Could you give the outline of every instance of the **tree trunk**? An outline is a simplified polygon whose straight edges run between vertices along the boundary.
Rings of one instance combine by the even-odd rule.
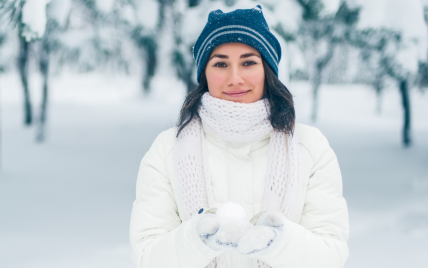
[[[143,78],[141,82],[142,89],[144,97],[145,96],[147,96],[150,92],[150,78],[147,74],[147,71],[143,71]]]
[[[383,83],[384,76],[383,72],[379,71],[376,75],[375,79],[372,85],[373,85],[376,91],[376,113],[380,115],[382,111],[382,91],[384,87],[384,81]]]
[[[19,72],[24,93],[24,125],[31,125],[33,120],[32,112],[32,108],[29,90],[28,83],[28,71],[29,49],[29,42],[26,41],[25,38],[20,36],[19,38],[20,52],[19,50],[18,66]]]
[[[143,85],[143,89],[144,95],[148,95],[150,93],[150,89],[151,81],[153,77],[155,72],[156,62],[156,58],[152,51],[149,51],[145,54],[147,55],[146,62],[146,67],[143,75],[143,79],[142,83]]]
[[[382,89],[380,88],[376,88],[376,111],[378,115],[379,113],[379,116],[382,112]]]
[[[324,57],[316,61],[315,70],[315,74],[312,82],[313,90],[313,101],[312,116],[311,118],[313,122],[316,122],[317,118],[318,108],[318,93],[322,80],[322,73],[325,68],[333,57],[335,45],[334,43],[330,41],[328,50]]]
[[[150,86],[152,78],[154,77],[157,65],[157,57],[156,55],[157,51],[157,47],[156,40],[155,40],[151,37],[148,36],[146,37],[141,38],[142,46],[144,50],[145,58],[144,58],[146,66],[146,67],[143,72],[143,79],[142,83],[143,89],[144,94],[147,95],[150,93]]]
[[[404,117],[403,132],[402,130],[403,135],[402,138],[403,144],[406,148],[407,147],[411,146],[412,141],[411,138],[411,106],[409,92],[408,83],[407,79],[405,79],[400,81],[400,83],[399,87],[402,100],[403,110],[404,114],[403,119]]]
[[[321,84],[321,70],[320,70],[317,68],[313,83],[312,82],[313,99],[312,114],[311,118],[312,122],[316,122],[317,118],[318,108],[318,96],[319,88]]]
[[[2,162],[2,148],[3,150],[2,143],[2,134],[1,130],[2,130],[1,126],[2,120],[1,122],[2,117],[1,117],[2,115],[1,110],[1,106],[0,106],[0,168],[1,170]],[[1,95],[1,86],[0,88],[0,97]],[[0,104],[1,104],[1,98],[0,100]]]
[[[49,52],[45,46],[42,50],[41,54],[40,65],[40,70],[43,76],[43,86],[42,99],[40,108],[40,112],[37,129],[36,140],[38,142],[42,142],[45,140],[45,136],[46,128],[45,126],[47,114],[48,96],[49,62]]]

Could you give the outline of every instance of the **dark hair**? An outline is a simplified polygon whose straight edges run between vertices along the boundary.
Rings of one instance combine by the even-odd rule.
[[[270,113],[269,120],[274,130],[293,135],[295,123],[295,114],[293,96],[282,82],[278,78],[263,58],[262,59],[265,75],[264,91],[263,98],[267,99],[270,105]],[[201,104],[201,98],[204,93],[208,91],[208,85],[204,70],[200,77],[200,83],[196,88],[187,95],[180,112],[180,116],[177,125],[178,129],[177,133],[177,137],[183,128],[185,128],[190,122],[195,117],[199,118],[198,110]]]

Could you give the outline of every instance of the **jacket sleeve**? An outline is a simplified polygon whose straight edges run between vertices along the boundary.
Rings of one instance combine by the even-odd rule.
[[[314,135],[313,148],[309,150],[313,161],[312,168],[308,182],[305,201],[301,218],[299,224],[287,220],[284,229],[284,235],[275,248],[261,259],[274,268],[295,268],[293,267],[310,268],[314,267],[321,268],[339,268],[343,266],[349,254],[347,244],[349,230],[347,204],[342,195],[342,179],[336,155],[330,147],[327,140],[318,129],[314,129]]]
[[[204,267],[220,253],[213,250],[203,243],[197,234],[196,225],[199,215],[187,221],[182,222],[178,214],[174,194],[166,170],[166,156],[164,148],[163,136],[162,132],[156,139],[142,160],[139,169],[136,188],[136,199],[133,204],[130,226],[130,240],[132,248],[132,258],[137,268],[199,268]]]

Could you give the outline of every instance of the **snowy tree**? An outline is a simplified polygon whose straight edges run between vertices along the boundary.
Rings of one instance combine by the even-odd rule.
[[[64,21],[60,16],[62,15],[58,9],[61,4],[67,7],[65,2],[57,0],[52,0],[45,9],[47,13],[43,16],[46,18],[44,32],[41,39],[37,43],[39,70],[42,75],[43,80],[42,95],[37,123],[36,136],[36,141],[41,142],[45,140],[45,134],[48,104],[50,73],[50,68],[52,55],[61,49],[61,44],[59,40],[59,36],[64,28],[63,25]]]
[[[178,78],[184,82],[187,88],[187,92],[192,91],[197,86],[196,79],[196,66],[193,57],[193,47],[196,42],[198,35],[202,30],[204,26],[202,22],[204,17],[201,13],[201,1],[189,1],[188,6],[183,2],[177,2],[176,5],[182,4],[180,9],[178,8],[173,11],[174,17],[173,21],[175,30],[174,39],[176,45],[172,55],[173,64],[174,64]]]
[[[357,4],[362,7],[361,18],[358,24],[358,28],[362,30],[356,39],[362,49],[362,55],[366,62],[374,63],[375,77],[373,84],[379,94],[383,86],[385,77],[387,76],[395,81],[399,90],[401,98],[401,104],[403,108],[403,118],[402,141],[405,146],[410,146],[412,142],[411,133],[411,115],[410,86],[415,83],[421,62],[426,62],[428,37],[427,30],[424,18],[424,9],[420,0],[398,1],[392,1],[380,0],[375,2],[366,0],[355,0],[353,4]],[[379,14],[379,10],[383,11],[382,17]]]
[[[44,126],[46,115],[47,89],[47,75],[50,47],[48,40],[49,35],[45,35],[46,28],[47,23],[46,8],[51,0],[36,1],[38,0],[3,0],[0,6],[0,10],[2,17],[8,17],[8,22],[17,28],[19,44],[19,54],[17,62],[19,72],[24,93],[24,125],[31,125],[33,122],[33,113],[28,82],[30,50],[32,46],[39,47],[38,51],[42,52],[39,58],[39,65],[44,77],[43,97],[41,107],[41,113],[39,117],[39,125]],[[48,32],[52,32],[52,24],[48,28]]]
[[[17,28],[19,43],[18,69],[23,87],[24,93],[24,125],[30,125],[34,122],[34,118],[28,82],[29,72],[29,60],[32,55],[38,63],[38,70],[42,73],[43,83],[41,102],[37,119],[36,140],[40,142],[44,140],[45,132],[45,126],[47,114],[49,85],[49,67],[51,63],[53,54],[60,54],[59,58],[61,62],[67,62],[68,57],[61,57],[65,55],[70,55],[69,39],[67,40],[65,32],[70,28],[69,17],[72,7],[72,3],[76,6],[85,4],[76,0],[72,2],[71,0],[45,0],[41,1],[35,0],[4,0],[0,6],[0,11],[2,15],[7,16],[10,23]],[[29,52],[34,52],[34,56]]]
[[[378,101],[378,109],[380,112],[381,94],[382,90],[385,86],[385,79],[388,77],[394,79],[397,83],[400,93],[404,113],[403,120],[404,118],[402,142],[406,146],[411,146],[411,135],[410,131],[411,121],[411,107],[409,93],[410,73],[405,70],[395,56],[403,49],[402,38],[401,34],[385,29],[374,30],[370,30],[363,31],[359,37],[359,43],[361,44],[363,52],[362,55],[368,66],[375,65],[371,68],[374,72],[374,78],[372,84],[375,89],[376,89]]]
[[[158,55],[158,37],[157,32],[162,29],[165,19],[165,9],[172,4],[172,1],[162,0],[157,1],[151,0],[152,1],[144,0],[146,1],[133,2],[133,7],[136,13],[135,20],[130,24],[132,28],[131,33],[131,37],[139,51],[142,63],[146,63],[144,65],[142,77],[142,86],[145,92],[149,93],[151,81],[155,74],[157,65]]]
[[[395,52],[401,45],[401,36],[398,32],[388,29],[382,28],[380,29],[368,29],[360,31],[355,37],[353,44],[360,49],[360,54],[363,64],[363,66],[371,75],[369,82],[376,91],[377,101],[376,109],[379,114],[381,112],[382,94],[383,89],[387,86],[387,81],[390,77],[389,74],[393,68],[393,64],[394,60],[391,51]]]
[[[426,90],[427,87],[428,89],[428,62],[426,61],[421,61],[419,64],[417,80],[417,82],[416,82],[420,89],[422,91]],[[425,23],[428,27],[428,1],[424,0],[423,2],[422,0],[424,7],[424,17]]]
[[[131,56],[126,54],[127,52],[126,42],[127,38],[121,19],[117,11],[119,4],[115,1],[74,0],[72,1],[68,0],[69,4],[69,10],[64,27],[58,38],[62,46],[59,61],[62,64],[67,64],[70,66],[77,66],[78,71],[85,72],[103,68],[111,68],[117,70],[128,70],[128,66]]]
[[[159,32],[163,26],[165,18],[164,14],[167,6],[171,5],[172,1],[160,0],[111,0],[107,1],[101,0],[75,0],[76,11],[72,12],[71,16],[77,27],[71,27],[69,30],[70,37],[66,37],[65,39],[73,38],[76,34],[80,36],[79,41],[70,46],[69,53],[64,54],[64,57],[70,60],[78,62],[83,70],[92,70],[109,63],[118,67],[128,73],[131,65],[138,59],[142,66],[142,73],[141,86],[145,93],[150,92],[151,81],[156,72],[157,66]],[[79,22],[82,13],[85,17],[91,21],[88,25],[83,21]],[[91,61],[84,60],[89,57]],[[82,31],[82,26],[87,29]],[[138,53],[138,57],[134,56]]]
[[[312,87],[313,98],[312,115],[311,117],[314,122],[317,118],[319,89],[322,82],[323,72],[330,62],[334,54],[338,44],[349,42],[355,30],[356,23],[358,20],[359,12],[359,8],[350,8],[346,2],[340,1],[301,0],[296,0],[300,5],[302,9],[302,19],[297,34],[291,35],[305,53],[309,77]]]
[[[6,1],[2,0],[4,1],[0,1],[0,75],[1,75],[5,72],[8,67],[8,63],[5,59],[6,57],[3,52],[2,49],[8,37],[7,35],[7,31],[5,25],[7,25],[10,21],[10,10],[12,10],[13,4],[15,3]],[[2,154],[3,148],[2,143],[3,139],[2,130],[2,122],[0,119],[0,166],[1,168],[2,160]],[[0,105],[0,118],[2,118],[1,109],[2,108]]]
[[[29,32],[28,26],[24,25],[23,8],[25,1],[21,0],[2,0],[0,6],[0,10],[1,18],[8,18],[8,23],[14,26],[18,29],[19,47],[19,55],[17,61],[18,68],[23,88],[24,104],[24,125],[31,125],[33,120],[32,107],[30,95],[28,85],[28,65],[30,46],[30,40],[25,38],[24,33]]]
[[[37,141],[42,141],[44,138],[44,133],[46,118],[48,87],[49,55],[55,46],[50,37],[55,30],[56,26],[54,22],[47,19],[46,9],[51,0],[38,1],[34,0],[27,0],[25,1],[11,1],[5,11],[8,11],[12,22],[14,22],[18,29],[19,39],[19,48],[18,67],[24,91],[24,106],[25,116],[24,121],[25,125],[30,125],[34,121],[33,116],[31,100],[28,86],[30,46],[37,48],[38,55],[39,69],[41,71],[43,78],[42,102],[40,106],[40,113],[37,122]]]
[[[312,85],[313,99],[312,116],[312,120],[315,121],[317,117],[318,103],[318,94],[320,86],[323,81],[323,72],[330,63],[339,45],[348,44],[353,33],[358,20],[359,8],[349,8],[346,1],[335,0],[261,0],[272,12],[277,21],[272,24],[272,28],[288,43],[286,47],[290,58],[289,63],[290,74],[294,77],[307,77]],[[283,16],[285,10],[293,12],[287,12],[287,16]]]

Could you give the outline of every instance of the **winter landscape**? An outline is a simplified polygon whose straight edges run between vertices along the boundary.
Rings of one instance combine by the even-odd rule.
[[[349,257],[345,268],[428,267],[428,108],[427,75],[428,30],[424,18],[428,3],[419,0],[345,1],[336,0],[192,1],[177,0],[171,1],[143,0],[139,1],[27,0],[31,12],[15,26],[7,21],[19,19],[7,12],[8,3],[19,10],[20,1],[2,1],[0,5],[0,209],[0,267],[13,268],[30,267],[57,268],[133,267],[128,237],[129,223],[139,163],[155,138],[160,132],[174,126],[185,95],[196,83],[191,47],[205,23],[208,11],[219,8],[225,11],[261,5],[271,27],[277,30],[283,50],[280,78],[293,94],[298,122],[318,127],[328,139],[338,158],[343,177],[344,195],[348,202],[350,222]],[[313,38],[313,22],[327,26],[339,25],[333,32],[325,31],[321,38]],[[310,20],[304,16],[318,3],[322,4],[319,14]],[[30,98],[32,120],[28,123],[28,109],[23,105],[26,95]],[[347,4],[345,23],[340,24],[339,9]],[[27,78],[28,95],[24,94],[22,76]],[[102,18],[117,19],[115,24],[106,23]],[[357,7],[361,7],[357,20],[352,20]],[[24,60],[25,44],[31,44]],[[54,28],[45,27],[53,21],[57,21]],[[358,35],[357,42],[347,36]]]

